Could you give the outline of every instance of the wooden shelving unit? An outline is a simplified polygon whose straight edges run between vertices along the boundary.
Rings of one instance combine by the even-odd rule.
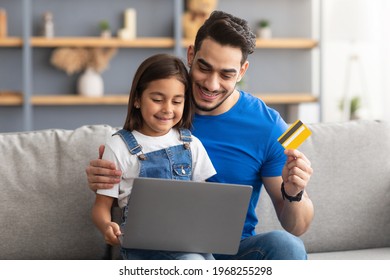
[[[175,43],[174,38],[162,37],[157,37],[139,38],[132,40],[124,40],[117,38],[83,37],[58,37],[52,38],[36,37],[32,37],[30,41],[30,46],[40,48],[67,47],[106,47],[129,48],[173,48]],[[31,105],[36,106],[65,106],[98,105],[127,105],[128,99],[127,95],[108,95],[96,98],[80,96],[73,94],[67,95],[33,95],[30,100]],[[309,93],[263,93],[253,94],[268,104],[296,104],[314,102],[319,100]],[[308,49],[315,48],[317,44],[316,40],[306,39],[288,39],[276,38],[267,40],[257,40],[256,44],[256,48],[282,49]],[[16,106],[24,104],[22,96],[0,96],[0,106]],[[23,46],[23,41],[21,38],[12,37],[0,39],[0,47],[19,47]],[[192,42],[184,39],[181,43],[183,47],[188,47]]]
[[[132,40],[124,40],[117,38],[83,37],[58,37],[52,38],[36,37],[32,37],[30,43],[32,47],[44,48],[63,47],[106,47],[129,48],[173,48],[175,43],[174,38],[162,37],[139,38]],[[74,94],[64,95],[35,95],[31,97],[30,103],[34,106],[71,106],[94,105],[128,105],[128,95],[107,95],[100,97],[85,97]],[[317,47],[317,41],[309,39],[297,39],[276,38],[265,40],[257,40],[256,44],[256,48],[275,49],[309,49]],[[295,104],[317,102],[317,98],[309,93],[259,93],[254,95],[268,104]],[[23,103],[22,99],[13,97],[6,100],[0,100],[0,105],[10,104],[15,105],[20,105]],[[23,44],[22,39],[13,38],[6,41],[7,46],[18,46]],[[188,40],[181,40],[182,47],[188,47],[192,42]]]
[[[157,34],[150,37],[141,37],[131,40],[125,40],[115,37],[110,38],[94,37],[90,36],[91,32],[75,32],[73,27],[62,30],[63,37],[46,38],[39,35],[35,20],[39,13],[31,7],[36,4],[31,0],[25,0],[20,4],[7,4],[10,15],[10,26],[14,26],[10,37],[0,38],[0,48],[6,56],[10,54],[14,62],[21,59],[22,63],[20,70],[20,85],[5,77],[3,83],[0,78],[0,111],[2,106],[9,106],[22,107],[23,115],[19,118],[24,130],[34,130],[34,114],[47,111],[37,107],[64,106],[126,106],[128,102],[128,93],[121,87],[108,88],[104,96],[96,98],[80,96],[71,92],[74,88],[60,90],[55,94],[51,94],[50,89],[53,85],[48,87],[42,86],[42,63],[46,63],[42,59],[47,59],[50,48],[70,47],[138,49],[131,52],[138,56],[136,60],[142,55],[160,50],[185,57],[184,49],[193,44],[192,40],[182,39],[182,24],[181,19],[184,8],[182,0],[172,0],[173,17],[165,18],[163,24],[173,20],[173,33],[160,30],[154,33],[140,27],[150,23],[147,19],[139,18],[140,26],[138,35],[147,34]],[[262,52],[262,50],[276,50],[271,52],[263,52],[269,55],[277,55],[279,51],[283,53],[282,58],[276,56],[277,70],[282,67],[283,59],[288,59],[296,54],[295,50],[301,50],[298,57],[304,57],[303,64],[307,61],[313,61],[313,57],[306,59],[307,55],[317,48],[320,49],[319,40],[312,39],[309,31],[311,22],[304,20],[305,25],[301,25],[298,32],[289,32],[283,37],[279,38],[275,36],[271,39],[257,39],[256,44],[256,52]],[[257,80],[248,91],[270,105],[288,105],[287,109],[297,107],[298,104],[320,102],[321,93],[307,82],[302,82],[303,87],[293,88],[285,87],[287,92],[276,92],[272,86],[263,87]],[[83,1],[78,2],[81,10],[90,6]],[[9,66],[0,62],[1,70],[6,72]],[[291,63],[300,65],[301,60],[294,57]],[[49,71],[45,69],[48,79],[48,83],[53,83]],[[22,88],[20,93],[8,92],[14,88]],[[54,3],[51,10],[59,12],[58,7]],[[308,73],[303,78],[312,79],[312,73]],[[298,13],[289,19],[294,21],[294,16],[302,16],[302,13]],[[306,4],[300,4],[299,10],[304,9]],[[14,10],[21,6],[20,15]],[[15,20],[15,16],[22,18],[22,22]],[[150,3],[138,7],[148,8]],[[93,18],[95,15],[86,15],[86,18]],[[125,52],[120,52],[120,55],[129,55]],[[12,48],[12,51],[3,51],[8,48]],[[125,59],[134,59],[130,55]],[[294,23],[294,27],[299,26],[299,23]],[[287,24],[292,21],[281,21]],[[300,75],[296,75],[298,79],[302,79]],[[66,110],[61,114],[65,114],[70,110]],[[148,15],[153,16],[153,10]],[[84,34],[79,37],[75,34]],[[305,71],[311,68],[306,66]],[[224,10],[223,3],[220,8]],[[256,64],[255,60],[250,62]],[[271,16],[275,16],[273,11]],[[316,93],[308,92],[312,90]]]

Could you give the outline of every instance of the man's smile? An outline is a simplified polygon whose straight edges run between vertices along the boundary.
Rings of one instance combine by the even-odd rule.
[[[205,99],[211,101],[215,100],[222,92],[212,92],[208,91],[200,86],[198,85],[199,92],[203,99]]]

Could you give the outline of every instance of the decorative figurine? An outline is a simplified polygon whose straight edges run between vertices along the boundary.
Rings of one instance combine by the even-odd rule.
[[[43,26],[42,35],[47,38],[51,38],[54,37],[54,29],[53,16],[51,12],[45,12],[43,16]]]
[[[118,31],[118,37],[122,39],[127,40],[135,39],[136,37],[136,10],[132,8],[130,8],[125,10],[124,15],[124,28],[123,28]]]
[[[200,27],[205,21],[216,7],[218,2],[217,0],[187,0],[187,10],[184,14],[182,23],[183,23],[184,38],[191,40],[194,40],[197,32]]]

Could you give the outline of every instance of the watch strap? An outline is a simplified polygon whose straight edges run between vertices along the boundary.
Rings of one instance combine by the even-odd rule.
[[[293,201],[297,202],[301,201],[304,190],[300,191],[296,196],[289,196],[286,192],[284,186],[284,182],[282,182],[281,187],[281,191],[283,200],[287,199],[289,202],[293,202]]]

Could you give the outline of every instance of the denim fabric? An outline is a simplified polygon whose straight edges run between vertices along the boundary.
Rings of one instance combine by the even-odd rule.
[[[182,129],[180,131],[180,137],[184,144],[170,147],[149,153],[143,154],[142,150],[142,146],[138,144],[134,136],[131,132],[125,130],[121,130],[115,134],[120,135],[125,142],[131,154],[138,155],[140,166],[140,170],[139,177],[162,178],[180,180],[191,180],[192,176],[192,154],[188,144],[192,141],[190,131]],[[177,252],[150,250],[145,250],[121,248],[121,254],[124,259],[141,259],[178,260],[191,259],[195,260],[214,259],[212,254],[204,254]],[[126,222],[128,208],[127,206],[123,208],[122,223],[122,228]]]
[[[240,245],[238,253],[235,255],[214,255],[215,259],[220,260],[307,260],[307,254],[304,245],[301,239],[285,231],[279,230],[259,234],[242,239]]]
[[[162,178],[172,179],[179,180],[191,180],[192,174],[192,161],[191,152],[189,149],[185,149],[183,145],[179,145],[145,154],[146,160],[140,160],[140,172],[139,177]]]

